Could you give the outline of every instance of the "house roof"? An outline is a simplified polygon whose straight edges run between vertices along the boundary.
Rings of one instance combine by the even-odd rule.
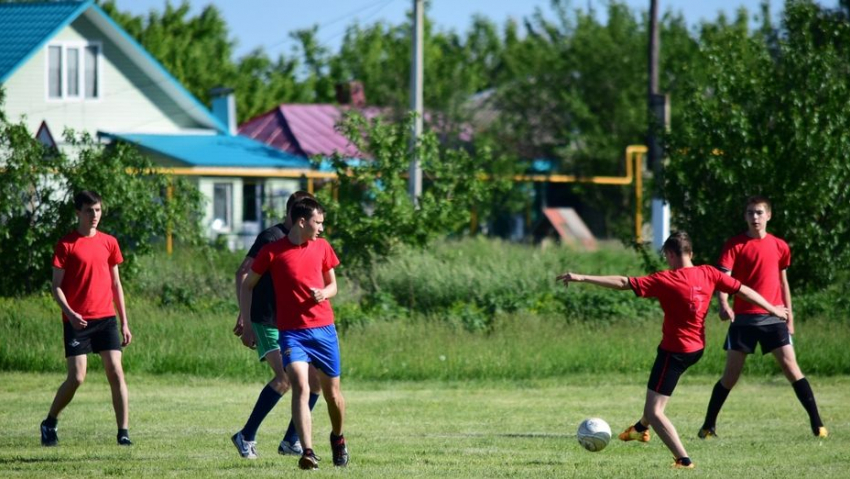
[[[227,131],[227,127],[190,93],[152,56],[92,0],[80,1],[29,2],[19,3],[0,3],[0,83],[4,83],[12,74],[24,64],[58,33],[78,18],[83,15],[94,24],[133,62],[153,80],[151,84],[156,85],[191,117],[202,126],[223,132]]]
[[[270,147],[262,143],[244,137],[221,134],[209,135],[168,135],[146,134],[130,134],[99,132],[99,136],[114,140],[124,141],[135,145],[143,150],[164,156],[192,167],[226,167],[308,169],[312,166],[306,158],[293,155]]]
[[[257,140],[280,150],[296,155],[308,157],[315,155],[330,156],[336,153],[352,158],[365,158],[365,154],[357,149],[336,127],[345,112],[350,110],[349,107],[326,104],[283,104],[246,122],[240,126],[238,131],[240,135]],[[369,120],[384,113],[383,109],[375,107],[368,107],[357,110]]]

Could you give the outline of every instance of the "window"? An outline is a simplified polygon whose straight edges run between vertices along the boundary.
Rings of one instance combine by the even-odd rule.
[[[80,97],[79,84],[79,77],[80,71],[79,67],[80,61],[78,48],[67,48],[67,96],[70,97]]]
[[[224,229],[229,227],[232,223],[232,183],[215,183],[213,194],[213,229]]]
[[[85,47],[85,98],[99,98],[99,93],[98,83],[99,81],[98,68],[99,46],[93,45]]]
[[[63,89],[62,86],[62,46],[50,46],[48,49],[48,94],[49,98],[61,98]]]
[[[262,183],[246,183],[243,184],[243,221],[250,222],[262,222],[262,209],[263,187]]]
[[[47,95],[49,99],[63,100],[96,99],[100,98],[100,59],[101,45],[97,43],[70,42],[49,45],[47,49],[48,54],[47,63]]]

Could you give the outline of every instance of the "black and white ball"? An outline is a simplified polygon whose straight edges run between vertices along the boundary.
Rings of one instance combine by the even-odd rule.
[[[589,451],[594,452],[603,450],[608,444],[611,438],[611,430],[609,424],[601,418],[589,418],[580,423],[577,433],[577,438],[580,445]]]

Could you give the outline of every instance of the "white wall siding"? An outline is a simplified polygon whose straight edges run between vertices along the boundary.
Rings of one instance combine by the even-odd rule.
[[[98,131],[176,133],[183,129],[205,128],[195,122],[162,91],[161,87],[144,74],[92,23],[84,16],[80,16],[70,25],[61,31],[43,48],[13,74],[4,85],[6,92],[6,102],[5,109],[9,120],[18,121],[23,113],[27,115],[26,124],[34,135],[42,121],[46,121],[57,142],[61,141],[62,133],[67,126],[79,131],[87,131],[93,135]],[[101,47],[100,70],[100,97],[96,99],[47,99],[47,45],[64,43],[100,42]]]

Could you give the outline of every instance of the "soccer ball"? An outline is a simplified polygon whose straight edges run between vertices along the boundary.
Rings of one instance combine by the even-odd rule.
[[[590,418],[583,421],[579,426],[577,433],[577,437],[579,444],[589,451],[594,452],[600,451],[608,445],[611,437],[611,429],[607,422],[599,418]]]

